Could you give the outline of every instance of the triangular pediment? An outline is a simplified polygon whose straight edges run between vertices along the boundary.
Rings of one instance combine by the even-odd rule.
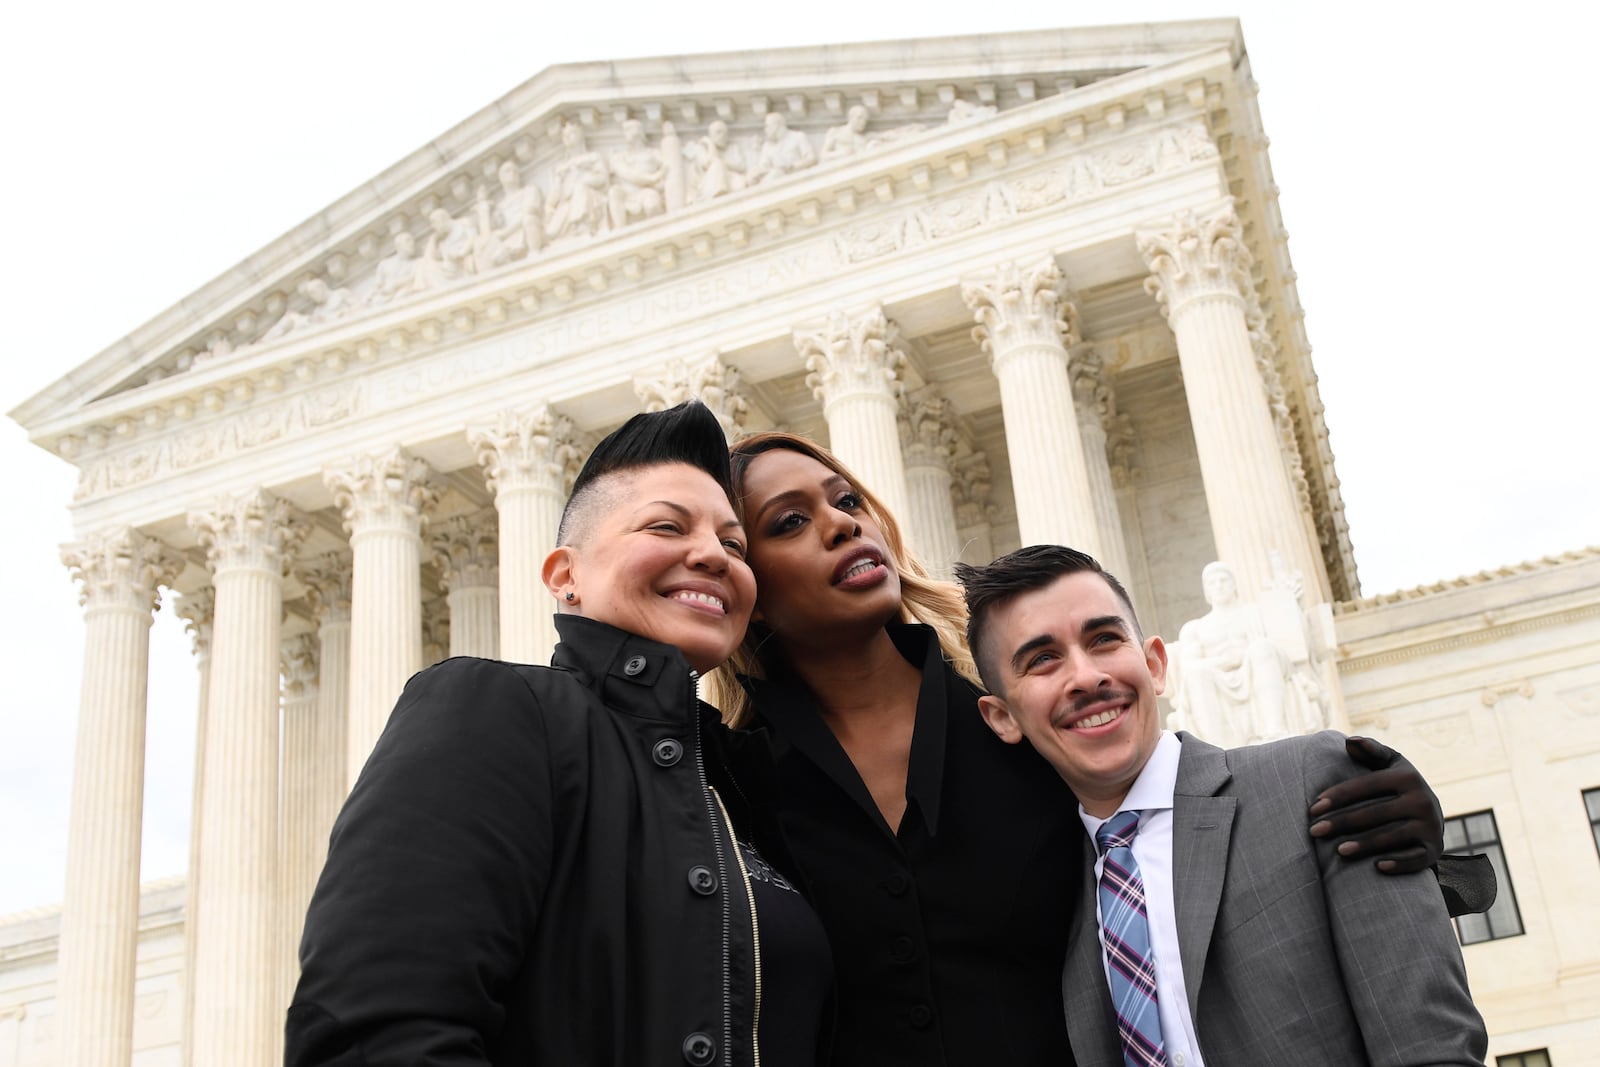
[[[702,214],[738,241],[737,205],[882,157],[979,137],[1014,113],[1066,95],[1101,93],[1121,79],[1205,53],[1242,54],[1237,22],[1218,20],[584,63],[550,67],[306,221],[18,407],[12,416],[29,428],[72,422],[75,411],[211,367],[270,364],[273,354],[324,334],[354,336],[414,307],[497,276],[504,277]],[[561,286],[609,285],[609,274],[579,271]]]

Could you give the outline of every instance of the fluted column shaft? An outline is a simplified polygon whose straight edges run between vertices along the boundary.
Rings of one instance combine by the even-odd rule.
[[[60,937],[58,991],[61,1015],[62,1062],[91,1067],[125,1067],[131,1060],[138,909],[149,633],[160,585],[171,582],[180,565],[176,557],[159,543],[127,528],[63,548],[62,559],[81,583],[86,633],[71,805],[65,893]]]
[[[325,479],[341,509],[352,552],[352,625],[350,643],[351,689],[348,702],[347,785],[354,783],[405,684],[423,666],[420,568],[425,512],[436,497],[426,465],[397,448],[381,454],[361,457],[346,467],[325,471]]]
[[[277,864],[279,720],[279,665],[283,570],[306,529],[291,519],[287,506],[262,491],[220,500],[213,510],[189,516],[212,564],[215,608],[208,702],[199,881],[201,921],[196,945],[193,1050],[194,1063],[268,1067],[280,1058],[283,1013],[277,951],[279,945]]]
[[[195,954],[199,926],[198,909],[201,895],[199,890],[200,836],[203,802],[210,668],[210,649],[213,629],[214,591],[208,587],[181,597],[176,608],[190,634],[199,677],[196,725],[194,771],[191,793],[191,826],[185,892],[183,980],[183,1000],[181,1012],[180,1062],[186,1067],[193,1063],[192,1055]]]
[[[325,846],[318,840],[326,834],[319,812],[319,692],[317,655],[321,645],[315,634],[300,634],[282,643],[282,728],[281,815],[279,831],[279,941],[276,954],[280,985],[280,1000],[286,1010],[298,977],[298,943],[304,919],[320,868]]]
[[[498,517],[499,629],[500,657],[514,662],[547,663],[557,640],[553,620],[555,605],[541,578],[544,559],[555,549],[560,518],[570,481],[575,475],[582,455],[573,421],[542,405],[529,412],[503,412],[492,425],[476,429],[469,434],[495,498]]]
[[[949,459],[955,435],[945,399],[928,388],[908,397],[900,413],[899,427],[904,451],[909,508],[909,533],[913,549],[935,577],[950,581],[960,548],[956,524]]]
[[[979,323],[973,335],[990,355],[999,384],[1021,541],[1025,544],[1061,543],[1099,557],[1103,551],[1068,373],[1067,344],[1076,342],[1075,310],[1063,294],[1064,281],[1053,259],[1048,258],[1030,271],[1005,264],[989,279],[963,286],[963,296]]]
[[[909,515],[909,497],[897,423],[898,395],[906,357],[898,347],[898,329],[886,319],[880,306],[854,314],[834,313],[821,326],[795,331],[794,342],[809,371],[807,382],[823,405],[831,449],[898,520]]]
[[[1218,558],[1233,565],[1243,598],[1255,598],[1268,584],[1273,550],[1317,588],[1324,580],[1320,561],[1307,542],[1301,511],[1255,354],[1247,319],[1251,290],[1248,253],[1239,238],[1239,223],[1228,203],[1200,215],[1185,214],[1161,228],[1139,232],[1139,247],[1153,273],[1145,285],[1161,301],[1176,340]]]
[[[1116,490],[1109,463],[1105,420],[1110,417],[1114,401],[1100,358],[1083,345],[1073,356],[1069,367],[1075,391],[1076,409],[1085,474],[1098,532],[1100,551],[1097,558],[1105,569],[1125,582],[1132,579]]]
[[[499,574],[496,539],[496,515],[492,510],[474,515],[457,516],[434,526],[431,538],[434,559],[447,595],[450,655],[494,658],[499,655]]]

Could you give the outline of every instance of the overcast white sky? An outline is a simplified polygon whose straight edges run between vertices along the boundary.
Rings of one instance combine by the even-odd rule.
[[[0,200],[9,210],[0,238],[0,412],[12,407],[367,178],[552,63],[644,55],[1239,15],[1254,68],[1365,592],[1387,591],[1600,543],[1600,451],[1591,444],[1597,386],[1594,259],[1600,240],[1591,96],[1596,9],[1538,1],[1515,4],[1066,3],[1056,0],[911,5],[825,0],[789,5],[706,0],[683,4],[357,1],[91,3],[10,5],[0,17],[0,128],[6,141]],[[0,527],[10,591],[0,622],[6,695],[0,699],[0,914],[61,900],[81,650],[82,620],[56,545],[73,537],[68,514],[75,473],[3,420],[0,437],[10,516]],[[185,867],[196,686],[182,627],[163,609],[153,630],[143,876],[179,875]]]

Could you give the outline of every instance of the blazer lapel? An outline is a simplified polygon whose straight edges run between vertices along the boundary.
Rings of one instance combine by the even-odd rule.
[[[1079,833],[1082,854],[1079,919],[1070,929],[1062,982],[1063,1002],[1073,1057],[1079,1067],[1122,1067],[1123,1062],[1113,1006],[1106,978],[1096,916],[1095,851],[1086,833]]]
[[[1217,795],[1230,780],[1225,751],[1180,731],[1181,754],[1174,794],[1173,848],[1174,898],[1184,982],[1191,1017],[1198,1020],[1198,996],[1224,884],[1237,798]]]

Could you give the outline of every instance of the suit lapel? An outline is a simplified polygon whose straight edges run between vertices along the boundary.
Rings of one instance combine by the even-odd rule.
[[[1173,824],[1173,888],[1182,968],[1191,1018],[1198,1020],[1198,997],[1223,888],[1236,803],[1235,797],[1216,795],[1230,780],[1224,751],[1184,733],[1177,734],[1182,744],[1174,797]]]
[[[1080,921],[1075,922],[1070,930],[1063,976],[1063,1000],[1071,1046],[1078,1067],[1122,1067],[1121,1047],[1115,1024],[1115,1010],[1111,1000],[1105,973],[1096,917],[1095,851],[1086,833],[1079,833],[1081,852]]]

